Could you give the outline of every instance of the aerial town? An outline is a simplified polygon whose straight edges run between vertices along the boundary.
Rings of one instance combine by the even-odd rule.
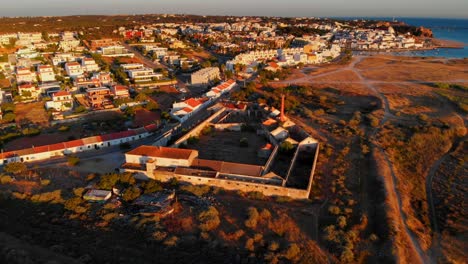
[[[20,223],[7,236],[18,248],[40,245],[42,250],[22,255],[0,245],[0,263],[34,263],[21,260],[37,258],[41,264],[53,258],[58,263],[151,263],[156,257],[165,263],[221,263],[394,263],[429,263],[435,254],[453,257],[456,264],[463,254],[450,246],[435,244],[434,223],[447,230],[447,241],[461,242],[451,235],[459,231],[451,219],[467,212],[443,207],[438,203],[459,197],[460,192],[444,198],[446,182],[437,183],[438,166],[430,171],[407,163],[423,152],[429,157],[417,161],[428,167],[445,151],[455,157],[463,156],[466,102],[463,98],[466,60],[444,62],[393,56],[393,52],[430,50],[438,48],[459,48],[459,44],[435,39],[431,30],[395,21],[265,17],[164,15],[5,18],[0,27],[0,169],[0,220],[2,228],[29,220],[34,224],[23,230]],[[452,104],[449,115],[436,118],[426,92]],[[438,194],[419,189],[426,178],[404,178],[411,173],[428,175]],[[440,167],[457,169],[450,181],[459,182],[463,174],[463,165],[441,160]],[[401,96],[411,84],[423,88],[410,92],[420,106]],[[23,209],[24,219],[10,213],[5,201]],[[35,242],[45,229],[51,241]],[[412,147],[407,150],[399,149],[406,136]],[[440,64],[440,68],[432,79],[427,74]],[[411,243],[409,250],[395,241]],[[433,143],[417,148],[426,139]],[[44,226],[44,230],[33,229],[35,224]],[[135,262],[134,254],[142,256]]]

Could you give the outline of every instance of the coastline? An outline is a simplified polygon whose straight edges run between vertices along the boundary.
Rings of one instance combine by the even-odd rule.
[[[459,49],[463,49],[466,45],[465,43],[457,41],[443,39],[435,38],[429,38],[429,40],[431,40],[435,48],[442,48]]]
[[[432,38],[428,38],[425,40],[429,40],[433,43],[432,45],[428,47],[418,48],[400,48],[378,49],[368,49],[364,50],[360,49],[354,49],[351,51],[360,52],[371,52],[380,53],[403,52],[426,51],[434,50],[439,49],[464,49],[465,45],[464,43],[455,41],[442,39]]]

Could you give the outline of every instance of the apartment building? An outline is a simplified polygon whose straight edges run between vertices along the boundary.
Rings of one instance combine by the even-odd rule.
[[[96,108],[105,108],[112,105],[111,99],[112,97],[110,89],[105,87],[100,87],[96,88],[88,88],[86,91],[86,97],[91,107]]]
[[[19,45],[27,45],[41,42],[42,40],[42,33],[38,32],[26,33],[19,32],[17,35],[17,39],[18,39],[16,44]]]
[[[209,83],[209,82],[220,78],[220,73],[219,68],[215,67],[208,67],[210,68],[205,68],[200,70],[196,72],[191,75],[191,84],[194,85],[205,85]]]
[[[55,74],[52,67],[48,65],[41,65],[37,67],[37,74],[41,82],[51,82],[56,80],[55,78]]]
[[[46,109],[53,109],[57,111],[67,111],[72,109],[73,105],[73,98],[71,94],[69,92],[65,91],[58,91],[60,92],[53,93],[52,96],[52,100],[47,102],[46,103]]]
[[[84,72],[96,72],[100,71],[100,68],[94,60],[95,59],[89,58],[83,58],[81,61],[81,66]]]
[[[79,76],[83,75],[83,70],[80,64],[76,62],[69,62],[65,64],[65,68],[67,75],[68,75],[73,78],[75,78]]]
[[[39,97],[40,93],[41,90],[37,87],[34,85],[30,83],[26,83],[18,86],[18,94],[27,99],[36,99]]]
[[[16,71],[16,75],[17,83],[21,84],[22,83],[30,83],[36,81],[35,74],[34,74],[27,68],[17,68]]]

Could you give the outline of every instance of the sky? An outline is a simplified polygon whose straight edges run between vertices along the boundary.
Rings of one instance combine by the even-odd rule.
[[[468,0],[228,0],[102,0],[0,0],[0,16],[52,16],[98,14],[153,14],[167,13],[211,15],[248,15],[257,16],[336,17],[409,17],[468,18]]]

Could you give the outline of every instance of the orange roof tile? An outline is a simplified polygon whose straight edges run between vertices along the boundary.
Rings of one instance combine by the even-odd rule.
[[[143,145],[125,154],[141,156],[146,156],[158,158],[181,159],[188,159],[194,152],[197,153],[197,151],[195,150],[185,149],[171,148],[165,147],[147,146]]]

